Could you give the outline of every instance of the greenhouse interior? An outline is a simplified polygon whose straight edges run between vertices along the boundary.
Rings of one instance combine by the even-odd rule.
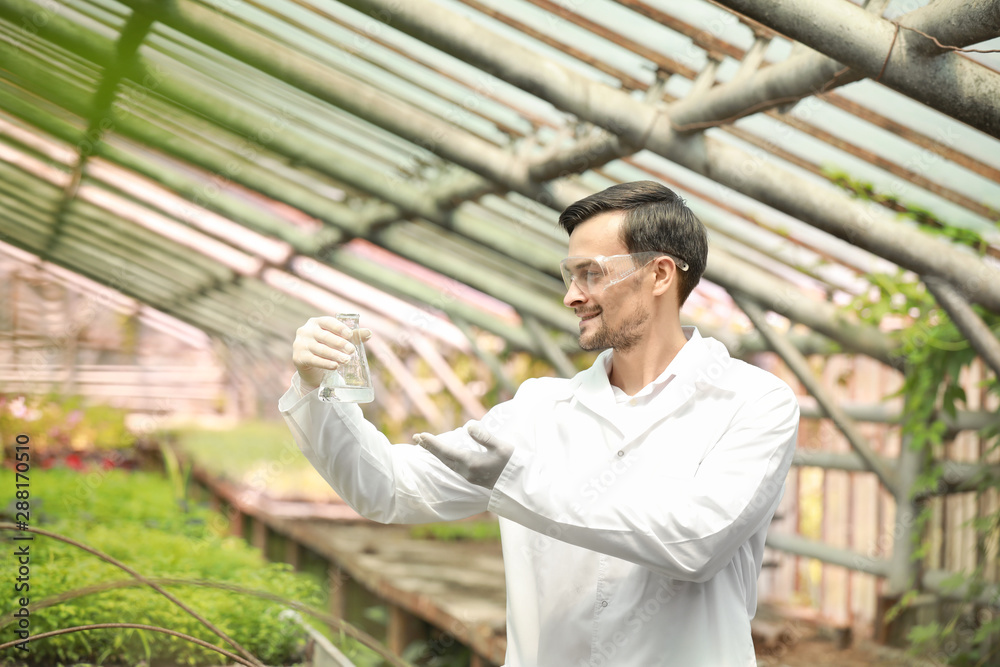
[[[0,426],[4,504],[0,666],[562,666],[765,667],[1000,664],[1000,0],[0,0]],[[633,233],[648,204],[579,209],[579,201],[641,188],[689,214],[650,221],[698,256]],[[348,382],[351,349],[373,399],[353,405],[326,383]],[[371,335],[350,333],[335,316],[354,312]]]

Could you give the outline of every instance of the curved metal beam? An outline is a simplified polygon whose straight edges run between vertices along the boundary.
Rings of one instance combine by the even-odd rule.
[[[766,321],[763,309],[747,296],[736,291],[730,291],[731,296],[737,304],[752,321],[755,327],[767,340],[769,344],[794,373],[820,406],[823,411],[842,432],[852,447],[864,461],[868,468],[877,475],[882,484],[898,498],[900,494],[899,477],[897,470],[870,448],[867,441],[860,433],[855,423],[827,392],[813,372],[804,356],[795,349],[782,335],[775,331]]]
[[[1000,379],[1000,342],[991,330],[964,299],[961,293],[945,281],[938,278],[926,277],[923,281],[936,300],[947,312],[957,327],[996,375]]]
[[[907,96],[995,137],[1000,138],[1000,116],[997,112],[996,100],[1000,98],[1000,74],[972,60],[955,53],[942,53],[930,39],[899,25],[911,27],[933,34],[939,26],[947,45],[953,39],[959,42],[981,41],[1000,35],[1000,15],[996,3],[989,0],[933,3],[926,13],[895,23],[874,15],[846,0],[716,0],[722,5],[762,23]],[[957,38],[963,25],[970,37]]]
[[[345,3],[460,59],[470,63],[617,135],[623,143],[647,148],[675,162],[923,275],[940,275],[964,286],[971,299],[1000,313],[1000,269],[981,262],[969,262],[971,256],[959,248],[897,222],[893,216],[856,201],[841,192],[813,183],[762,158],[702,135],[683,137],[674,131],[671,120],[663,110],[570,69],[512,41],[483,29],[480,25],[442,7],[413,0],[346,0]]]
[[[667,108],[675,129],[688,128],[693,131],[721,122],[765,110],[856,81],[864,77],[864,73],[851,69],[845,71],[845,64],[813,49],[806,49],[803,53],[794,54],[785,60],[755,71],[747,76],[716,85],[702,95],[685,97]],[[989,39],[999,30],[1000,11],[994,10],[990,16],[989,7],[997,4],[992,0],[939,0],[902,16],[897,22],[920,31],[934,34],[942,43],[962,48]],[[925,51],[928,56],[936,48],[931,40],[910,40],[912,52]],[[868,7],[866,14],[878,18]]]

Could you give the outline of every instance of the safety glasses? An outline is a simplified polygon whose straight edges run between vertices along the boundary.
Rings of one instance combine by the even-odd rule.
[[[574,282],[580,290],[588,294],[597,294],[611,286],[621,282],[637,271],[643,268],[656,258],[665,255],[674,260],[678,270],[687,271],[689,267],[687,262],[670,254],[657,251],[647,251],[635,253],[610,256],[584,257],[569,257],[560,262],[560,269],[567,291]]]

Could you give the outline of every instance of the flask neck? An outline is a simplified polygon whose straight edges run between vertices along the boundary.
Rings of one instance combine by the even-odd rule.
[[[359,325],[359,320],[360,316],[357,314],[337,314],[337,319],[351,329],[357,329]]]

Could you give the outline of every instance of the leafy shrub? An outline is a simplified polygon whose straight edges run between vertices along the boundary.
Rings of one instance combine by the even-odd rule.
[[[105,405],[85,405],[81,396],[0,394],[0,433],[28,435],[35,455],[56,451],[105,450],[128,447],[134,444],[136,438],[125,427],[126,411]],[[14,439],[9,442],[5,440],[4,444],[10,452]]]
[[[31,525],[70,537],[108,554],[148,577],[167,577],[230,583],[319,606],[322,594],[316,580],[293,573],[287,564],[268,563],[241,539],[227,535],[226,519],[199,506],[182,512],[167,480],[158,475],[117,470],[94,471],[86,475],[64,469],[52,469],[31,474]],[[167,587],[169,591],[268,664],[287,664],[301,655],[305,635],[279,603],[215,588],[187,585]],[[103,629],[69,634],[30,642],[29,665],[59,665],[83,661],[102,665],[135,664],[152,659],[166,660],[179,665],[216,665],[227,661],[223,656],[178,638],[159,633],[124,629]],[[191,616],[147,586],[111,589],[40,609],[31,614],[31,634],[89,623],[128,622],[156,625],[192,635],[226,649],[233,650]],[[32,603],[63,593],[102,582],[132,579],[127,573],[71,545],[37,534],[31,544],[30,598]],[[14,489],[13,472],[3,468],[0,478],[3,488]],[[3,596],[0,611],[5,617],[14,610],[12,596]],[[13,552],[12,533],[4,533],[5,551]],[[7,506],[4,521],[13,518],[13,506]],[[10,656],[2,664],[13,664]]]
[[[872,290],[856,298],[849,308],[863,322],[888,329],[903,363],[904,379],[895,396],[904,397],[902,435],[909,440],[909,447],[920,454],[922,471],[910,491],[914,496],[947,487],[945,469],[935,461],[946,458],[948,424],[941,418],[942,411],[954,418],[959,407],[967,407],[962,375],[979,354],[919,277],[901,269],[894,273],[867,274]],[[997,600],[986,606],[975,600],[986,587],[996,585],[989,573],[997,561],[996,545],[1000,542],[1000,510],[988,499],[1000,489],[1000,479],[984,470],[976,483],[978,514],[967,522],[975,531],[976,566],[971,572],[955,573],[946,586],[956,592],[964,588],[964,605],[942,606],[942,620],[912,626],[908,635],[914,653],[931,654],[948,665],[996,665],[1000,659],[1000,614],[995,614]],[[946,237],[954,243],[970,247],[981,256],[989,250],[989,244],[977,231],[954,225],[924,209],[907,204],[891,196],[878,193],[871,184],[859,183],[845,174],[832,174],[831,178],[857,197],[889,206],[927,233]],[[913,537],[913,560],[924,560],[931,548],[930,527],[932,503],[921,499]],[[984,447],[982,462],[1000,448],[1000,429],[995,424],[979,431]],[[970,308],[995,335],[1000,333],[1000,315],[973,303]],[[886,615],[889,621],[919,599],[916,586]],[[1000,378],[986,377],[979,386],[995,396],[1000,395]]]

